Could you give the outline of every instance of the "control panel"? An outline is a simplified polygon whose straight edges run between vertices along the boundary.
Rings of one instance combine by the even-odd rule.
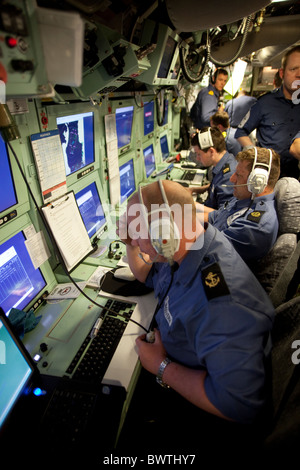
[[[35,2],[16,0],[1,2],[0,17],[0,80],[6,84],[6,99],[17,97],[27,97],[44,96],[52,93],[52,88],[48,81],[44,61],[42,45],[39,32]]]

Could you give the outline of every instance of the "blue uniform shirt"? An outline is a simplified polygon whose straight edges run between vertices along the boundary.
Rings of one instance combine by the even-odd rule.
[[[276,240],[278,232],[278,220],[275,205],[274,193],[255,198],[249,209],[250,199],[239,200],[234,197],[220,209],[209,213],[209,222],[226,236],[243,259],[248,263],[259,259],[266,255],[272,247]]]
[[[218,108],[219,92],[214,86],[210,84],[209,86],[200,90],[197,97],[195,102],[190,111],[190,116],[193,122],[195,127],[200,130],[204,127],[210,126],[210,117],[217,112]]]
[[[225,137],[226,147],[227,151],[235,156],[242,150],[242,147],[240,143],[236,140],[235,135],[235,129],[231,128],[228,128],[225,133]]]
[[[227,102],[225,106],[224,110],[228,113],[231,127],[237,128],[242,119],[257,100],[255,97],[244,95],[242,95]]]
[[[231,176],[235,171],[237,164],[235,157],[231,153],[226,152],[213,169],[212,172],[212,179],[208,197],[204,204],[205,206],[217,209],[233,196],[233,185],[231,185],[229,180]],[[229,184],[231,187],[223,187],[222,184]]]
[[[300,129],[300,103],[295,105],[292,101],[285,98],[281,87],[265,94],[258,98],[257,102],[253,105],[238,127],[235,134],[235,138],[249,135],[256,128],[256,136],[259,146],[275,150],[281,157],[282,174],[288,171],[287,176],[293,176],[293,170],[297,171],[298,163],[290,153],[289,150],[291,144],[291,140]],[[289,172],[288,168],[292,169]]]
[[[155,315],[164,346],[169,357],[175,361],[193,369],[206,370],[205,390],[209,399],[224,415],[237,421],[247,423],[252,422],[265,403],[264,387],[265,383],[265,373],[264,360],[271,350],[270,335],[274,314],[274,309],[267,295],[255,277],[222,233],[209,224],[204,236],[203,248],[196,250],[191,250],[175,272],[171,286],[162,306]],[[171,281],[170,268],[167,263],[154,263],[146,281],[147,286],[153,287],[159,303],[163,299]]]

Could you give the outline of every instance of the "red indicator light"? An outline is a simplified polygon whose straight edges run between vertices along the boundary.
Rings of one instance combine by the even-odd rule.
[[[13,48],[17,46],[18,42],[16,38],[12,37],[7,37],[6,40],[7,45],[11,48]]]

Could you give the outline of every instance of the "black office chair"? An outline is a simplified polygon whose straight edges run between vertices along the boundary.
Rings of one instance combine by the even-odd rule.
[[[297,269],[300,251],[299,232],[300,234],[300,182],[294,178],[285,177],[278,180],[274,188],[276,203],[276,207],[279,223],[279,229],[277,239],[274,245],[268,254],[255,264],[254,272],[260,282],[270,297],[275,307],[288,300],[294,293],[289,288],[294,277],[299,275]]]
[[[273,339],[272,360],[272,385],[273,405],[274,409],[272,430],[267,437],[263,445],[264,454],[269,458],[274,458],[274,461],[278,456],[283,456],[287,459],[298,454],[298,450],[300,431],[300,317],[300,295],[277,307],[272,335]]]

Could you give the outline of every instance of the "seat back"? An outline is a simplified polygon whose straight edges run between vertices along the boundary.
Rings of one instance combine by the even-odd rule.
[[[259,281],[270,296],[275,307],[284,301],[289,284],[296,270],[299,257],[300,247],[299,241],[300,225],[300,182],[294,178],[285,177],[278,180],[274,189],[279,226],[278,236],[274,245],[267,255],[257,262],[254,271]]]

